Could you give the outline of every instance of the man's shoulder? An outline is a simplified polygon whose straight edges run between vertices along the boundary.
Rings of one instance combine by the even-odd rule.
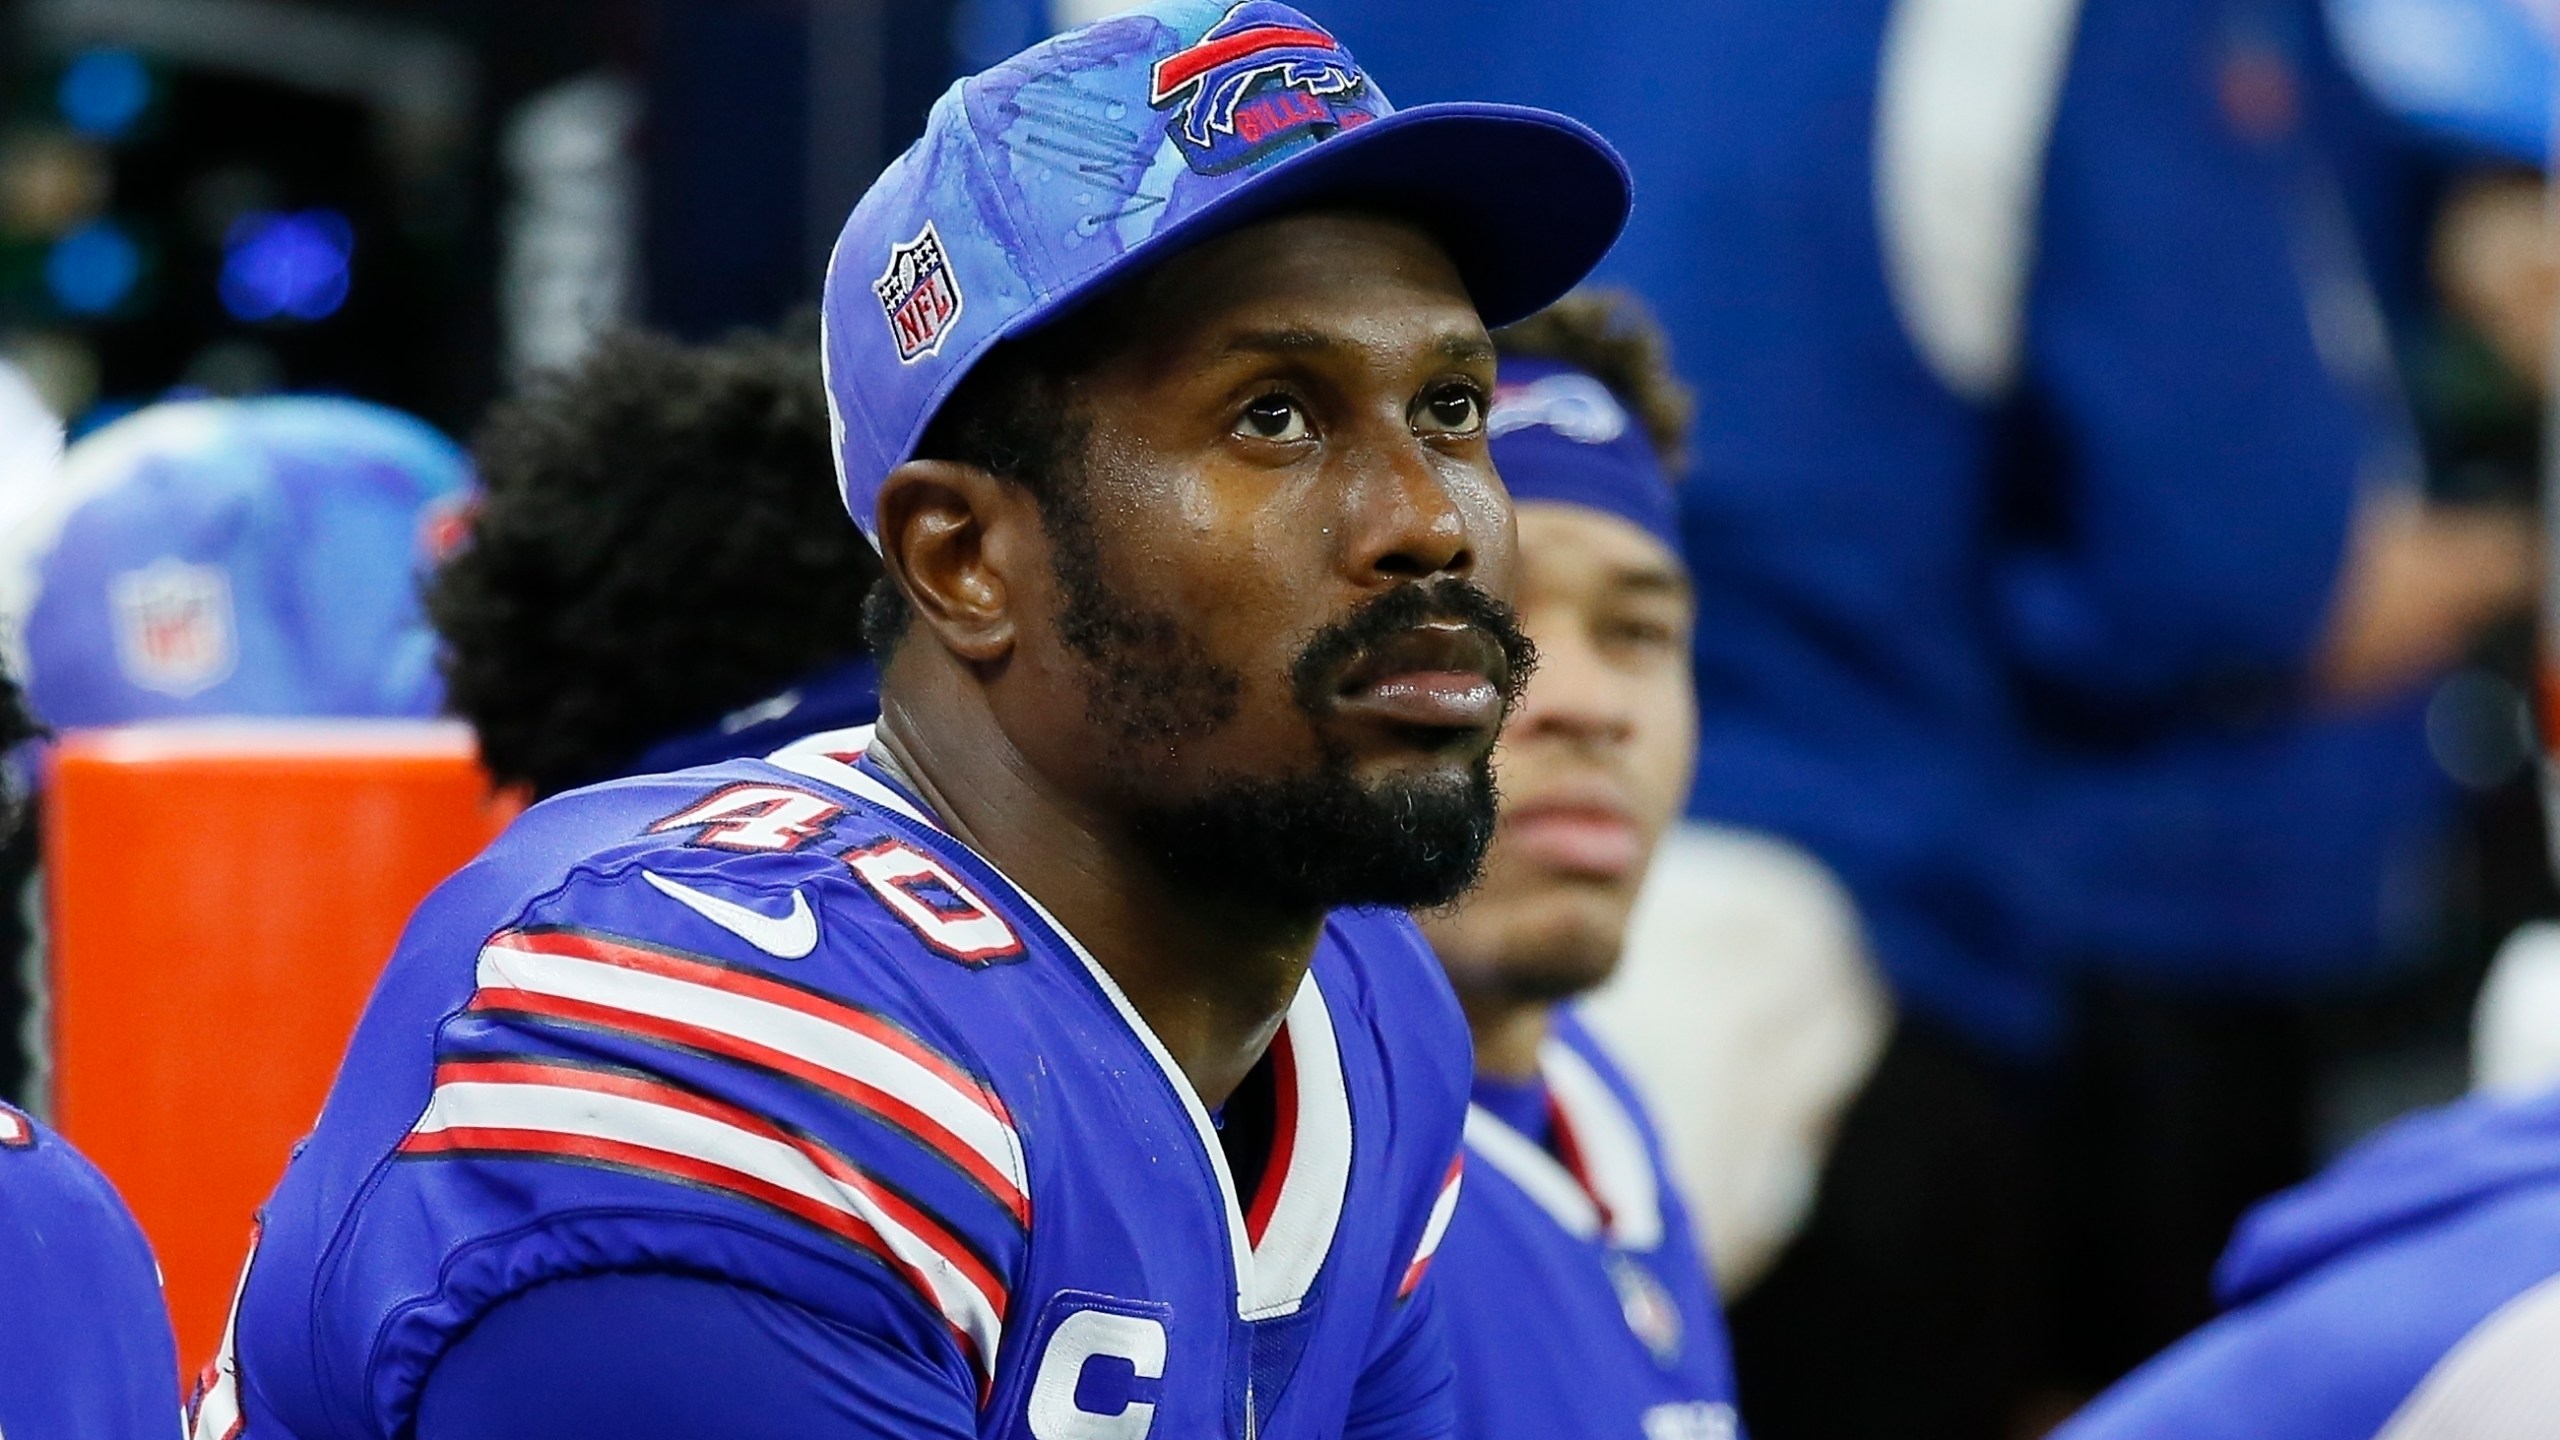
[[[8,1289],[14,1294],[40,1270],[71,1288],[86,1288],[95,1277],[88,1268],[104,1260],[149,1276],[153,1265],[142,1231],[103,1174],[61,1136],[24,1111],[0,1101],[0,1230],[21,1229],[34,1244],[16,1246],[0,1239],[0,1275],[9,1276]]]
[[[2220,1316],[2115,1385],[2055,1434],[2068,1440],[2146,1440],[2153,1435],[2244,1434],[2278,1440],[2332,1440],[2424,1431],[2384,1431],[2386,1422],[2413,1409],[2445,1377],[2463,1360],[2492,1369],[2516,1334],[2548,1334],[2541,1326],[2560,1310],[2560,1189],[2548,1183],[2516,1185],[2498,1195],[2368,1236]],[[2459,1432],[2486,1436],[2543,1433],[2479,1428]]]
[[[20,1110],[0,1103],[0,1297],[0,1374],[41,1376],[51,1383],[0,1391],[0,1424],[10,1432],[141,1435],[145,1416],[165,1424],[177,1358],[151,1252],[139,1227],[100,1171],[58,1135]]]
[[[1024,1135],[985,1053],[1014,1058],[1037,1006],[989,996],[1042,941],[1019,925],[973,859],[894,792],[752,760],[595,786],[540,805],[419,912],[367,1014],[319,1129],[279,1189],[242,1316],[243,1360],[308,1374],[315,1393],[352,1368],[368,1393],[351,1399],[394,1432],[440,1347],[500,1300],[545,1280],[605,1270],[673,1270],[746,1284],[831,1316],[852,1294],[889,1293],[958,1370],[984,1369],[1029,1239],[1030,1187]]]
[[[404,950],[478,942],[466,932],[540,923],[571,928],[587,925],[684,948],[738,951],[745,963],[798,962],[833,952],[896,961],[917,955],[975,971],[1027,957],[1037,942],[1036,928],[1016,922],[1008,888],[969,851],[934,825],[909,796],[855,766],[867,729],[811,738],[770,757],[616,780],[560,795],[531,808],[450,886],[466,904],[427,907]]]

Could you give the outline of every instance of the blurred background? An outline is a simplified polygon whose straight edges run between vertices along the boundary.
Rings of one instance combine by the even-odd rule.
[[[600,331],[624,323],[709,339],[738,326],[769,325],[812,300],[842,215],[883,163],[920,131],[925,107],[956,76],[1005,56],[1061,21],[1109,7],[1037,0],[526,0],[526,3],[306,3],[306,0],[21,0],[0,20],[0,350],[75,439],[156,399],[342,394],[404,410],[457,437],[530,370],[574,360]],[[2379,52],[2372,69],[2420,71],[2434,48],[2423,17],[2344,31],[2314,3],[2245,7],[2275,62],[2231,85],[2268,93],[2238,101],[2302,110],[2329,157],[2422,451],[2426,486],[2445,495],[2530,500],[2541,404],[2515,357],[2540,342],[2534,320],[2509,318],[2546,279],[2538,171],[2413,123],[2359,83],[2338,38]],[[2440,826],[2390,879],[2394,986],[2325,1022],[2353,1062],[2327,1090],[2338,1136],[2459,1084],[2468,999],[2490,952],[2520,919],[2551,907],[2528,745],[2522,621],[2488,631],[2452,672],[2435,680],[2417,722],[2445,795]],[[1498,34],[1465,35],[1487,6],[1315,7],[1407,101],[1474,80],[1519,89]],[[1580,115],[1632,77],[1541,70],[1538,97]],[[1714,95],[1642,97],[1713,114]],[[1436,11],[1440,27],[1384,23]]]
[[[2470,1085],[2474,1004],[2498,948],[2526,921],[2558,914],[2538,793],[2531,591],[2555,269],[2544,172],[2549,52],[2528,16],[2422,0],[2207,0],[1968,7],[1959,0],[1611,0],[1559,32],[1549,6],[1473,0],[1306,0],[1399,102],[1459,96],[1541,102],[1592,121],[1635,163],[1636,225],[1600,278],[1636,288],[1662,315],[1702,406],[1690,558],[1702,575],[1700,699],[1708,724],[1695,819],[1778,836],[1841,876],[1893,999],[1998,1073],[2080,1074],[2050,1057],[2098,1033],[2188,1101],[2283,1091],[2269,1190],[2387,1120]],[[704,342],[810,306],[843,215],[952,79],[1110,5],[1056,0],[15,0],[0,16],[0,597],[10,663],[64,739],[53,776],[22,756],[38,822],[10,843],[0,1094],[53,1109],[131,1193],[185,1167],[164,1136],[119,1150],[117,1125],[149,1129],[202,1070],[313,1050],[271,1106],[308,1115],[341,1028],[416,886],[353,900],[366,825],[428,836],[419,875],[459,861],[504,815],[441,707],[416,587],[468,532],[470,437],[492,405],[626,326]],[[1865,467],[1898,494],[1939,485],[1935,446],[1982,474],[1944,491],[2065,553],[2113,542],[2069,527],[2122,520],[2124,582],[2017,578],[2014,696],[1976,730],[2064,758],[1985,766],[1893,725],[1827,736],[1857,762],[1773,760],[1790,671],[1739,641],[1823,590],[1768,557],[1815,557],[1858,526],[1818,505],[1826,466]],[[2383,631],[2423,600],[2452,609],[2299,735],[2289,690],[2203,660],[2156,684],[2132,620],[2072,597],[2110,585],[2136,620],[2316,551],[2304,590],[2347,606],[2330,568],[2373,533],[2359,499],[2386,490],[2425,514],[2498,519],[2403,566],[2479,572],[2527,554],[2524,580],[2447,601],[2447,580],[2377,581]],[[329,417],[321,469],[377,476],[361,501],[317,503],[281,468],[209,483],[134,458],[208,448],[202,403],[277,396],[381,408],[374,422]],[[215,948],[288,944],[222,909],[279,913],[369,905],[360,933],[291,939],[342,980],[307,1042],[257,1033],[309,980],[289,964],[225,1001]],[[344,623],[290,682],[261,674],[250,555],[291,579],[295,634]],[[1965,810],[1965,831],[1877,831],[1859,765],[1896,795],[1977,768],[1912,811]],[[2031,979],[2018,1000],[1962,994],[1929,949],[1954,933]],[[2029,216],[2005,260],[1944,259],[1953,209]],[[2155,468],[2085,482],[2123,505],[2016,497],[2018,473],[2098,474],[2119,453]],[[127,744],[92,736],[126,722],[250,716],[269,729]],[[234,1254],[246,1211],[133,1196],[156,1240],[200,1209]],[[2229,494],[2217,465],[2265,483],[2266,507],[2146,508],[2145,491]],[[354,768],[316,784],[306,821],[281,820],[271,769],[297,761]],[[1829,611],[1795,627],[1847,671],[1880,639]],[[170,1265],[184,1351],[202,1354],[207,1326],[190,1255]],[[2209,1009],[2128,1038],[2101,1024],[2165,992]],[[1934,658],[1846,705],[1936,707]],[[1907,851],[1943,846],[1977,872],[1919,897]],[[2271,325],[2308,336],[2301,385],[2268,384]],[[210,806],[154,851],[127,817]],[[389,810],[348,820],[348,796],[380,780]],[[139,934],[152,906],[212,928]],[[261,1194],[275,1156],[255,1146],[239,1184]],[[1793,254],[1852,298],[1770,266]],[[183,878],[255,859],[239,887]],[[295,730],[316,716],[412,729]],[[1886,588],[1873,629],[1912,629]],[[1916,412],[1982,417],[1988,441]],[[2173,510],[2201,539],[2140,531]]]

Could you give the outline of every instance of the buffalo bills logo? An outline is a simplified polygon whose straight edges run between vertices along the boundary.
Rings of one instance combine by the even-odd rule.
[[[1272,0],[1249,0],[1234,7],[1196,43],[1155,63],[1150,101],[1155,108],[1173,110],[1167,128],[1193,171],[1217,175],[1244,166],[1300,135],[1324,136],[1374,119],[1384,110],[1357,64],[1331,35],[1295,10]]]
[[[886,267],[874,285],[902,364],[936,353],[961,311],[963,298],[934,225],[929,221],[912,241],[893,247]]]

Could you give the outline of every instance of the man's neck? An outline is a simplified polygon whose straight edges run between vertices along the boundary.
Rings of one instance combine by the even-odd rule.
[[[893,702],[886,705],[874,741],[953,835],[1010,876],[1093,954],[1174,1059],[1205,1107],[1221,1106],[1262,1057],[1300,987],[1322,925],[1322,915],[1279,915],[1208,899],[1170,884],[1104,817],[1047,784],[982,712],[953,724],[918,723]]]
[[[1539,1076],[1539,1051],[1551,1028],[1553,1007],[1551,1002],[1462,991],[1460,996],[1474,1041],[1476,1073],[1501,1080],[1524,1081]]]

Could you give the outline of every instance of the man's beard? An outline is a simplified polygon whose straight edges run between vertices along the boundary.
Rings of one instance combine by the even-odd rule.
[[[1429,907],[1453,900],[1477,880],[1494,829],[1497,799],[1489,756],[1478,756],[1459,771],[1397,776],[1366,785],[1355,775],[1349,752],[1318,737],[1318,764],[1304,773],[1272,778],[1212,774],[1201,794],[1175,803],[1138,803],[1127,815],[1134,836],[1172,882],[1194,892],[1277,910],[1323,910],[1342,906]],[[1079,495],[1066,495],[1047,518],[1062,598],[1057,623],[1063,642],[1086,663],[1087,715],[1130,778],[1133,797],[1183,740],[1207,736],[1236,718],[1244,678],[1216,662],[1177,616],[1132,604],[1111,587]],[[1498,643],[1508,662],[1502,683],[1507,713],[1535,663],[1534,650],[1509,606],[1469,581],[1399,584],[1309,639],[1291,668],[1291,697],[1312,726],[1332,699],[1328,686],[1350,661],[1370,648],[1429,621],[1454,621],[1480,628]]]

